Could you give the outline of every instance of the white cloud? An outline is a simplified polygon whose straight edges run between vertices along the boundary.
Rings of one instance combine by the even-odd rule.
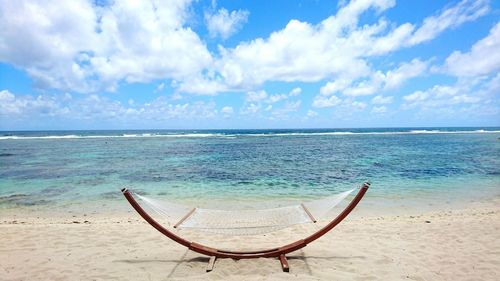
[[[376,114],[380,114],[387,113],[387,107],[385,106],[380,106],[378,107],[373,107],[372,111],[371,112]]]
[[[163,82],[161,83],[156,87],[155,92],[159,92],[163,91],[165,87],[165,83]]]
[[[444,70],[448,73],[456,76],[465,77],[470,77],[489,74],[500,70],[500,23],[497,23],[490,31],[488,35],[474,44],[469,52],[464,53],[457,51],[453,52],[446,60]]]
[[[270,119],[282,119],[287,118],[288,114],[292,112],[297,111],[300,106],[301,102],[300,100],[294,101],[289,101],[285,102],[283,106],[279,106],[280,102],[287,100],[291,97],[294,97],[300,94],[301,90],[300,88],[294,88],[287,94],[276,94],[270,95],[264,90],[255,91],[251,91],[247,92],[244,104],[240,112],[245,115],[247,114],[256,115],[262,113],[270,113],[273,117]]]
[[[425,100],[429,97],[429,93],[420,91],[417,91],[409,95],[403,97],[404,100],[408,102],[424,101]]]
[[[291,19],[285,27],[272,33],[267,37],[239,43],[233,48],[219,47],[218,54],[210,53],[206,45],[194,31],[188,27],[191,0],[173,0],[168,2],[140,1],[113,1],[102,7],[83,0],[67,1],[14,1],[0,0],[0,24],[3,28],[0,34],[0,61],[11,64],[27,72],[34,80],[37,87],[52,88],[82,92],[95,92],[105,89],[112,91],[117,90],[119,83],[148,82],[159,80],[170,81],[177,92],[214,95],[222,91],[237,91],[244,92],[257,89],[269,81],[298,82],[315,82],[326,79],[331,81],[320,91],[326,97],[342,90],[348,96],[372,95],[383,83],[373,78],[383,74],[371,69],[370,57],[378,56],[433,39],[443,32],[484,15],[490,9],[486,1],[465,0],[425,19],[421,26],[409,23],[397,25],[382,17],[381,13],[395,5],[395,0],[354,0],[341,5],[337,13],[316,24]],[[220,9],[215,14],[206,16],[211,32],[226,38],[247,20],[248,12]],[[397,87],[405,78],[415,74],[400,69],[401,73],[386,73],[385,87]],[[374,11],[377,19],[374,23],[359,24],[360,17],[369,11]]]
[[[241,114],[246,115],[253,115],[257,114],[260,110],[262,105],[254,103],[250,103],[245,105],[244,105],[241,110]],[[272,109],[272,106],[271,107]]]
[[[363,102],[355,101],[354,100],[351,104],[352,107],[359,110],[364,110],[367,106],[367,104]]]
[[[434,38],[448,28],[454,28],[466,22],[474,20],[486,14],[490,9],[487,0],[464,0],[457,4],[441,11],[439,15],[429,17],[425,19],[422,26],[415,31],[412,37],[408,42],[409,45],[413,45],[428,41]]]
[[[284,94],[276,94],[270,95],[264,90],[261,90],[257,91],[251,91],[247,92],[245,102],[250,103],[263,103],[272,104],[288,99],[291,94],[290,95]]]
[[[428,68],[428,62],[424,62],[418,59],[414,59],[410,62],[406,62],[402,63],[397,67],[384,73],[380,71],[376,71],[372,72],[369,78],[353,82],[352,80],[342,78],[325,84],[320,90],[320,95],[327,96],[339,92],[346,96],[355,97],[372,95],[378,92],[392,90],[400,87],[408,80],[423,74]]]
[[[284,94],[277,94],[269,96],[269,99],[265,102],[270,103],[275,103],[283,100],[288,99],[288,95]]]
[[[261,90],[259,91],[251,91],[246,94],[246,101],[249,102],[259,102],[264,100],[268,98],[268,95],[266,91],[265,90]]]
[[[357,83],[343,90],[342,93],[344,95],[354,97],[371,95],[377,92],[381,87],[384,78],[383,74],[379,72],[375,72],[369,80],[364,80]]]
[[[86,120],[97,124],[109,121],[134,122],[138,121],[143,124],[144,120],[147,120],[155,122],[173,120],[177,119],[184,120],[203,120],[219,116],[214,102],[171,103],[166,97],[161,97],[139,105],[135,102],[129,102],[126,104],[93,94],[69,99],[62,99],[55,95],[48,94],[35,96],[27,95],[15,95],[7,90],[0,91],[0,92],[0,117],[3,123],[7,124],[13,120],[29,120],[34,121],[46,118],[56,118],[60,121],[69,120]],[[221,112],[228,115],[229,109],[225,107]]]
[[[228,38],[239,30],[247,20],[249,12],[245,10],[240,10],[228,12],[226,9],[222,8],[214,13],[205,12],[205,19],[210,36],[213,37],[219,36],[224,39]]]
[[[321,96],[323,95],[319,95],[315,97],[312,104],[313,107],[320,108],[332,107],[338,105],[343,101],[337,97],[333,95],[329,97]]]
[[[16,104],[16,100],[14,95],[7,90],[4,90],[0,91],[0,114],[8,115],[11,114],[16,114],[20,111],[20,107],[22,107],[18,104]]]
[[[312,110],[308,110],[307,115],[308,118],[313,118],[319,115],[318,114],[318,113]]]
[[[446,106],[456,104],[473,104],[482,101],[482,95],[470,95],[471,88],[466,85],[457,85],[453,86],[441,85],[436,85],[429,89],[424,91],[416,91],[409,95],[403,97],[405,103],[402,108],[406,109],[418,107],[423,108],[433,108]]]
[[[68,110],[67,107],[60,106],[57,98],[53,96],[39,96],[35,97],[29,96],[17,97],[7,90],[2,90],[0,93],[0,116],[4,116],[8,118],[25,115],[31,115],[35,114],[39,117],[55,116],[62,114],[66,114]]]
[[[299,87],[295,87],[297,88],[292,89],[289,94],[290,97],[292,97],[300,95],[302,93],[302,89]]]
[[[233,114],[234,111],[232,107],[230,106],[226,106],[222,108],[221,111],[222,113],[227,114]]]
[[[88,1],[79,0],[71,1],[3,1],[0,5],[0,24],[2,28],[0,35],[0,60],[11,64],[26,71],[34,80],[37,87],[64,89],[80,92],[92,92],[101,89],[116,90],[119,81],[134,82],[148,82],[158,79],[171,79],[183,81],[197,76],[212,64],[212,57],[198,35],[185,25],[190,1],[178,0],[154,3],[150,1],[114,1],[108,6],[100,7],[94,6]]]
[[[321,95],[328,96],[335,93],[343,90],[347,88],[352,82],[352,80],[348,79],[338,79],[332,82],[329,82],[322,87],[321,86],[320,93]]]
[[[232,115],[233,115],[234,111],[233,107],[229,106],[225,106],[221,109],[221,113],[223,113],[224,117],[228,118],[229,117]]]
[[[285,119],[289,117],[289,114],[295,112],[299,110],[301,103],[300,99],[296,101],[291,101],[287,102],[280,108],[276,109],[272,111],[272,116],[275,118],[281,119]]]
[[[378,95],[373,98],[372,97],[371,103],[376,105],[391,104],[393,101],[393,97],[391,96],[386,96]]]
[[[397,68],[393,70],[388,71],[385,75],[384,83],[385,82],[384,88],[387,90],[390,89],[395,89],[401,86],[405,82],[409,79],[422,75],[428,68],[428,62],[424,62],[418,59],[414,59],[408,63],[403,63]]]

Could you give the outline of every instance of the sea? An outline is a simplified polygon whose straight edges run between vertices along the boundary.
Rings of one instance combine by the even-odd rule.
[[[119,189],[126,187],[142,195],[199,206],[251,208],[257,206],[284,204],[289,202],[313,200],[357,187],[366,182],[372,183],[365,204],[389,212],[401,209],[417,209],[447,206],[451,204],[462,205],[472,201],[486,200],[500,197],[500,127],[473,128],[374,128],[308,129],[222,130],[141,130],[77,131],[0,131],[0,209],[14,209],[33,208],[37,210],[59,210],[71,207],[85,211],[96,206],[105,211],[123,210],[128,207]]]

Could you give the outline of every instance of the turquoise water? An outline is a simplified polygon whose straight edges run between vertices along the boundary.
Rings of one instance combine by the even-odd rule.
[[[288,200],[299,198],[311,199],[345,190],[369,180],[372,184],[369,197],[393,201],[435,198],[454,200],[500,194],[500,128],[391,128],[387,129],[282,130],[130,131],[68,131],[46,132],[0,132],[0,207],[37,206],[51,208],[63,207],[73,203],[106,202],[113,204],[123,202],[119,188],[126,186],[140,193],[177,200],[201,202]]]

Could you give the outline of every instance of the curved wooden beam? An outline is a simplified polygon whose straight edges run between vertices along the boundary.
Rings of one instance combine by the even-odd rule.
[[[288,253],[295,251],[304,247],[315,240],[326,234],[347,217],[363,197],[371,184],[367,183],[364,183],[357,194],[350,203],[335,219],[319,230],[308,237],[280,247],[263,250],[251,251],[230,251],[217,249],[186,240],[170,231],[154,220],[140,205],[126,188],[122,189],[122,192],[128,201],[132,206],[141,216],[144,219],[156,229],[167,237],[197,253],[209,256],[214,256],[218,258],[247,259],[265,257],[279,257]]]

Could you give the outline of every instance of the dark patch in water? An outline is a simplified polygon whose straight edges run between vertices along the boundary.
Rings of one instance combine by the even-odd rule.
[[[66,186],[64,187],[57,187],[51,186],[53,187],[48,187],[40,191],[39,193],[44,196],[51,197],[57,196],[65,193],[69,191],[71,188]]]
[[[134,192],[142,196],[150,195],[149,194],[149,193],[143,190],[134,190]]]
[[[0,157],[4,157],[13,156],[16,154],[8,153],[0,153]]]
[[[99,185],[105,183],[105,179],[103,178],[86,178],[88,179],[83,179],[78,181],[77,184],[82,185],[90,186],[94,186]]]
[[[117,191],[115,192],[111,191],[109,192],[101,193],[100,196],[105,199],[114,199],[121,198],[121,192]]]
[[[244,185],[248,185],[253,183],[250,181],[238,181],[237,184]]]
[[[24,194],[12,194],[14,195],[5,196],[1,196],[0,198],[0,202],[1,204],[6,203],[14,203],[19,200],[25,199],[25,198],[29,197],[28,195]]]
[[[19,206],[26,206],[45,205],[51,203],[51,201],[40,199],[38,199],[39,195],[35,194],[31,195],[23,194],[14,194],[12,195],[0,197],[0,204],[11,204]]]
[[[24,201],[16,202],[17,205],[24,206],[30,206],[43,205],[47,205],[52,203],[52,201],[42,199],[42,200],[29,201]]]

